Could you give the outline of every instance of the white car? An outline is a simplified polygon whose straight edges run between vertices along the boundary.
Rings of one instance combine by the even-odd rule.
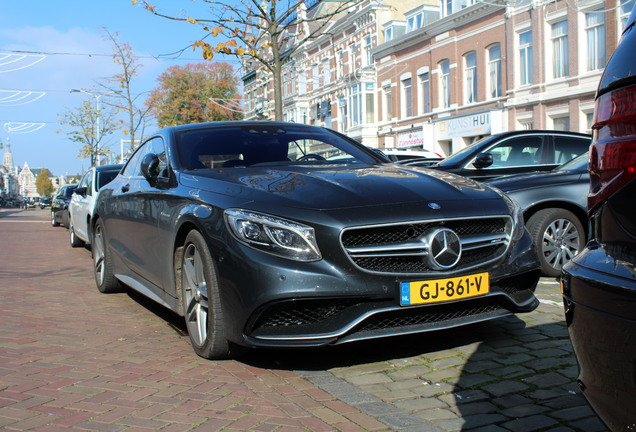
[[[97,195],[101,187],[113,180],[117,175],[123,165],[107,165],[90,168],[82,177],[76,189],[75,189],[68,208],[70,217],[69,224],[69,229],[70,243],[72,247],[77,247],[84,246],[90,240],[88,229],[92,215]]]
[[[411,149],[407,150],[389,149],[383,149],[382,151],[390,160],[394,162],[398,162],[407,160],[422,159],[431,159],[440,160],[444,157],[437,153],[429,150],[420,149],[416,150]]]

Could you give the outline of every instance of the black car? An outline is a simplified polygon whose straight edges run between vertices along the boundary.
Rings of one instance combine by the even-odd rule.
[[[68,208],[73,192],[77,188],[77,184],[73,184],[61,187],[53,199],[51,205],[51,223],[54,227],[59,225],[68,228],[69,224],[69,213]]]
[[[630,17],[620,43],[606,67],[597,90],[593,129],[593,141],[590,151],[590,186],[588,204],[591,231],[589,242],[580,254],[564,267],[562,274],[562,287],[566,321],[579,368],[578,384],[592,407],[612,431],[630,431],[636,429],[636,316],[636,220],[634,209],[636,194],[636,51],[636,7]]]
[[[444,159],[437,164],[431,165],[431,168],[454,173],[481,181],[505,175],[544,171],[549,171],[566,162],[588,151],[591,140],[591,136],[587,134],[549,130],[521,130],[501,133],[486,137],[472,144]]]
[[[584,248],[587,236],[587,193],[590,185],[588,170],[589,155],[587,152],[549,172],[506,176],[487,181],[489,185],[497,187],[518,203],[522,209],[527,228],[537,247],[537,254],[545,276],[554,277],[560,276],[562,267]]]
[[[41,210],[48,207],[51,207],[53,197],[45,197],[43,198],[41,198],[38,204]]]
[[[103,292],[120,291],[125,284],[184,316],[195,352],[205,358],[223,358],[231,354],[230,347],[312,347],[453,327],[533,310],[539,303],[533,293],[541,273],[532,241],[524,227],[519,207],[497,190],[457,175],[395,165],[353,140],[330,130],[304,125],[273,122],[222,122],[164,128],[140,146],[114,180],[100,190],[91,224],[95,276],[98,289]]]

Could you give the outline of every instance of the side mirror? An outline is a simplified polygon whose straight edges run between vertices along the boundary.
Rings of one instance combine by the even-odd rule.
[[[78,187],[72,192],[75,194],[82,195],[80,196],[86,197],[87,190],[86,187]]]
[[[493,163],[493,158],[492,154],[488,153],[478,153],[473,164],[474,167],[479,169],[488,167],[492,165]]]
[[[150,154],[145,155],[141,163],[141,172],[144,177],[150,184],[152,187],[156,184],[159,173],[159,169],[160,161],[157,155],[153,153],[148,153]]]

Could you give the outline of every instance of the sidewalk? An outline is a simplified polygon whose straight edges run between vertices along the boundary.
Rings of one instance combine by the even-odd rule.
[[[390,430],[385,424],[336,398],[293,371],[263,369],[236,361],[206,361],[195,355],[179,328],[179,319],[143,299],[126,294],[102,295],[95,289],[89,250],[70,248],[67,229],[51,227],[48,210],[1,209],[0,214],[0,384],[0,430],[77,431],[214,431],[218,430],[291,431],[379,431]]]

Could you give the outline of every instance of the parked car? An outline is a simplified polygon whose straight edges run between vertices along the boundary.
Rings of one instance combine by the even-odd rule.
[[[80,247],[90,242],[89,229],[96,198],[101,188],[115,177],[122,167],[121,163],[116,165],[105,165],[91,168],[83,175],[73,193],[68,207],[69,217],[69,236],[71,247]]]
[[[77,188],[77,184],[62,186],[54,198],[53,198],[51,206],[51,223],[53,227],[61,225],[64,227],[68,228],[70,218],[68,208],[73,192]]]
[[[164,128],[140,146],[112,182],[101,189],[91,222],[93,264],[97,288],[102,292],[115,292],[130,287],[184,316],[194,351],[205,359],[231,357],[233,347],[310,347],[448,328],[532,310],[539,304],[533,293],[541,273],[532,242],[524,227],[519,207],[501,192],[468,179],[450,174],[386,163],[384,158],[348,137],[328,129],[278,122],[220,122]]]
[[[636,299],[636,219],[633,209],[636,192],[636,69],[636,6],[631,14],[619,45],[609,61],[601,78],[597,92],[593,127],[594,137],[590,152],[590,185],[588,203],[591,230],[590,239],[583,251],[562,269],[562,286],[566,321],[579,369],[578,384],[591,406],[612,431],[630,431],[636,428]]]
[[[587,152],[549,172],[506,176],[487,181],[489,185],[497,187],[518,203],[522,209],[527,228],[537,247],[537,254],[545,276],[559,277],[563,266],[582,250],[586,242],[588,221],[587,216],[587,194],[590,184],[588,170],[589,155]]]
[[[38,204],[40,208],[41,209],[50,208],[52,203],[52,197],[44,197],[40,199]]]
[[[416,150],[408,149],[383,149],[382,152],[390,161],[397,162],[409,160],[425,159],[426,160],[439,160],[443,159],[442,155],[432,151],[428,150],[420,149]]]
[[[486,137],[472,144],[431,166],[431,168],[455,173],[470,178],[482,181],[505,175],[545,171],[549,171],[566,162],[588,151],[591,140],[591,136],[587,134],[549,130],[521,130],[501,133]]]

